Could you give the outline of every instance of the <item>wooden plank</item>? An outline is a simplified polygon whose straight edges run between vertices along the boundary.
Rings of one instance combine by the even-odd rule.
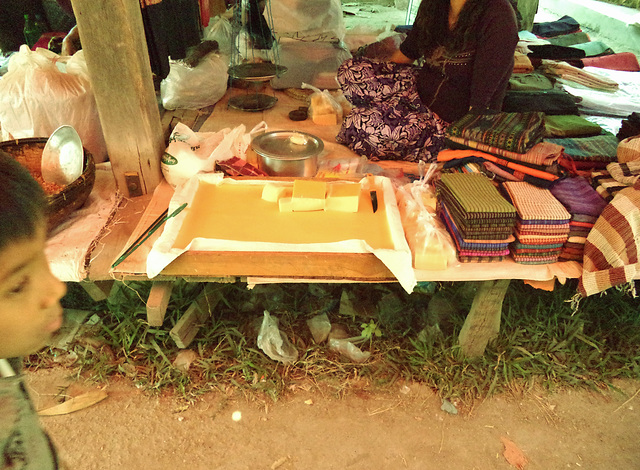
[[[84,289],[91,298],[93,300],[97,302],[102,301],[107,299],[115,281],[114,280],[96,281],[92,281],[88,280],[86,281],[80,282],[81,287]]]
[[[207,283],[198,298],[193,302],[171,330],[170,335],[180,349],[188,347],[198,332],[203,323],[213,314],[213,311],[222,297],[218,288],[215,284]]]
[[[162,326],[174,284],[174,281],[154,281],[149,294],[146,307],[148,324],[151,326]]]
[[[97,2],[93,0],[73,0],[73,7],[82,45],[111,164],[119,191],[129,195],[146,194],[152,191],[161,180],[160,159],[165,146],[149,60],[139,0],[121,0],[117,2]],[[132,175],[127,179],[124,174]]]
[[[151,194],[136,198],[123,200],[115,215],[108,224],[103,235],[96,243],[96,245],[91,254],[91,259],[88,269],[87,278],[92,281],[109,280],[113,279],[110,273],[111,266],[120,253],[124,251],[132,233],[136,231],[141,217],[150,203]]]
[[[483,281],[478,289],[469,312],[459,335],[459,342],[462,354],[467,357],[477,357],[483,355],[488,342],[495,339],[499,333],[502,305],[510,280],[506,279]]]

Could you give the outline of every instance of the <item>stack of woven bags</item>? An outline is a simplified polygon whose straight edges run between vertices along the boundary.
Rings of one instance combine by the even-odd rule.
[[[519,264],[550,264],[560,260],[582,260],[587,235],[607,203],[583,177],[562,177],[550,170],[549,165],[557,163],[564,150],[563,146],[543,140],[546,133],[544,114],[536,112],[511,113],[470,114],[450,126],[446,134],[451,148],[439,152],[438,161],[444,163],[440,181],[436,184],[439,213],[456,244],[459,261],[499,261],[509,255]],[[471,173],[468,165],[476,165]]]
[[[514,241],[513,232],[515,224],[516,214],[514,207],[501,196],[497,189],[485,175],[477,173],[444,173],[436,184],[436,191],[438,202],[438,211],[445,223],[456,245],[459,262],[484,262],[501,261],[510,254],[509,243]]]
[[[505,182],[503,186],[515,207],[517,211],[517,218],[515,231],[516,241],[511,245],[513,258],[517,262],[523,264],[547,264],[556,262],[567,240],[570,230],[570,215],[561,202],[547,189],[537,187],[525,182]]]
[[[574,177],[558,181],[550,190],[554,197],[564,205],[572,216],[569,225],[570,229],[567,240],[560,255],[560,259],[582,261],[586,239],[588,235],[607,203],[591,186],[587,180],[581,177]]]

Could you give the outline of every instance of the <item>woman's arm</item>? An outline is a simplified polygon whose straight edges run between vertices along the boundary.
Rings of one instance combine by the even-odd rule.
[[[508,81],[513,71],[514,54],[518,39],[517,25],[515,15],[511,6],[507,0],[497,0],[489,2],[492,8],[483,18],[483,23],[480,28],[478,45],[474,61],[473,72],[470,94],[470,108],[475,108],[480,110],[488,108],[500,110]]]

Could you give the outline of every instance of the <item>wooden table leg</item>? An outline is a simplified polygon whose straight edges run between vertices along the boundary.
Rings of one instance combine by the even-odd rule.
[[[174,284],[174,281],[153,281],[151,289],[148,297],[146,309],[147,311],[147,320],[150,326],[162,326]]]
[[[187,348],[193,339],[194,339],[200,328],[213,313],[214,308],[222,298],[219,288],[216,284],[206,283],[204,289],[199,295],[191,304],[169,333],[171,337],[179,348]]]
[[[112,288],[115,281],[111,280],[106,280],[104,281],[84,281],[80,282],[81,287],[84,289],[91,298],[93,300],[97,302],[105,300],[108,298]]]
[[[510,282],[509,279],[483,281],[477,291],[470,310],[459,335],[459,342],[463,355],[467,357],[477,357],[483,355],[486,347],[489,342],[497,337],[500,327],[502,304]]]

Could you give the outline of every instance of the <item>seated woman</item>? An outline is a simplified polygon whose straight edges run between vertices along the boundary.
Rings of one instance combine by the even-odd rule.
[[[338,69],[338,80],[345,96],[355,107],[344,121],[336,140],[348,146],[357,153],[375,159],[418,161],[434,161],[438,153],[444,146],[444,137],[447,126],[471,110],[500,110],[514,62],[514,53],[518,38],[515,14],[509,0],[422,0],[412,30],[388,62],[363,57],[346,60]],[[413,65],[418,59],[423,65]]]

